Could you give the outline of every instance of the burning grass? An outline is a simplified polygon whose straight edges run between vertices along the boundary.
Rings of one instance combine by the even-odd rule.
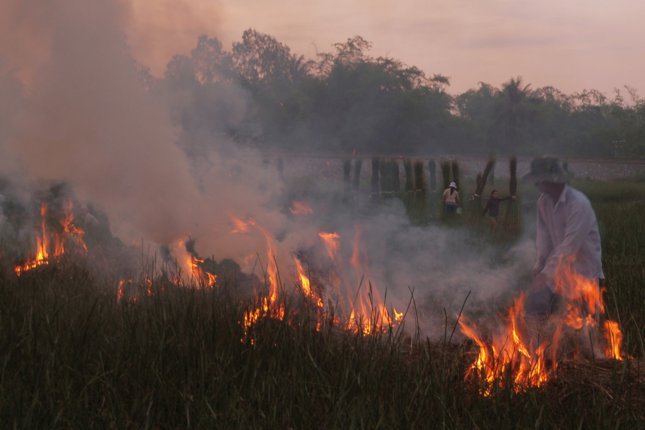
[[[285,295],[277,264],[270,235],[251,220],[231,220],[236,234],[256,234],[265,239],[267,249],[264,282],[253,301],[240,299],[238,277],[209,280],[217,263],[196,253],[194,247],[181,244],[185,276],[145,274],[112,282],[89,274],[76,252],[66,252],[19,276],[6,264],[0,272],[0,421],[3,427],[214,428],[416,428],[420,427],[475,428],[575,427],[580,428],[640,428],[645,420],[645,383],[643,375],[643,276],[643,202],[631,201],[615,205],[595,202],[603,232],[607,291],[603,308],[607,315],[603,328],[608,337],[608,359],[589,355],[558,357],[557,361],[537,344],[511,335],[523,332],[520,302],[513,304],[515,319],[509,314],[511,336],[506,336],[511,363],[489,378],[475,364],[490,359],[481,355],[482,349],[498,360],[487,337],[474,331],[471,340],[455,341],[452,335],[430,341],[417,336],[414,306],[406,311],[386,307],[378,289],[370,286],[367,256],[360,247],[360,229],[349,239],[331,231],[319,234],[323,257],[342,269],[330,274],[329,281],[354,286],[347,301],[354,312],[331,305],[315,280],[316,275],[299,254],[294,256],[296,294]],[[339,264],[339,247],[351,243],[351,260]],[[49,222],[60,232],[67,231],[57,217]],[[622,350],[614,347],[621,344],[614,320],[622,330]],[[529,383],[517,383],[517,374],[525,375]],[[78,249],[76,235],[65,240]],[[42,237],[53,237],[47,225]],[[445,334],[455,330],[447,320]],[[545,378],[538,369],[549,370]]]
[[[444,340],[432,343],[409,337],[396,330],[385,330],[367,337],[334,326],[332,318],[317,330],[312,328],[310,315],[294,302],[285,302],[283,318],[260,318],[252,327],[253,342],[243,341],[244,327],[240,322],[254,305],[233,300],[226,288],[214,289],[179,288],[162,279],[154,279],[150,295],[143,295],[136,301],[114,301],[115,287],[92,278],[86,270],[66,261],[17,278],[4,273],[0,288],[0,336],[3,371],[0,375],[0,407],[3,427],[51,427],[266,428],[348,428],[404,428],[440,425],[450,428],[554,426],[559,427],[613,427],[636,428],[643,418],[645,391],[636,377],[635,362],[618,362],[562,364],[559,377],[541,388],[518,393],[499,383],[490,388],[495,395],[481,398],[476,385],[462,382],[473,350],[468,343],[456,344]],[[602,369],[602,384],[594,376]],[[139,288],[148,289],[145,280]]]

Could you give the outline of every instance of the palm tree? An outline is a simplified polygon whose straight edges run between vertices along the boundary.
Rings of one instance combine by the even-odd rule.
[[[519,132],[522,126],[526,126],[530,111],[530,104],[533,100],[532,92],[530,84],[524,85],[521,77],[511,78],[511,79],[502,85],[502,89],[497,93],[498,97],[496,123],[501,130],[504,140],[502,147],[510,153],[516,152],[519,144]]]

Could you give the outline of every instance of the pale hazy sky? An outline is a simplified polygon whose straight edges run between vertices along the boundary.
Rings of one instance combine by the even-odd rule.
[[[626,84],[637,88],[641,96],[645,96],[645,0],[397,0],[157,0],[153,9],[148,0],[132,0],[140,6],[140,22],[146,21],[146,42],[139,41],[140,46],[162,46],[156,41],[165,39],[164,49],[187,50],[194,46],[196,35],[203,32],[220,38],[227,46],[240,38],[244,29],[251,28],[271,35],[290,46],[294,52],[311,57],[317,52],[332,51],[332,44],[359,34],[373,43],[372,54],[390,56],[419,67],[429,74],[440,73],[451,78],[451,92],[456,93],[476,86],[480,80],[497,86],[512,76],[521,76],[535,87],[552,85],[568,93],[592,87],[608,93]],[[156,70],[167,54],[157,47],[157,54],[143,54]]]

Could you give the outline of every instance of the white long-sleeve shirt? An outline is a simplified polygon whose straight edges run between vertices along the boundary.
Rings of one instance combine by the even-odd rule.
[[[544,193],[539,197],[537,205],[537,259],[534,269],[534,273],[542,273],[552,280],[561,261],[573,257],[573,269],[580,274],[588,278],[604,278],[601,257],[601,241],[595,214],[587,197],[578,190],[565,185],[563,190],[558,200],[555,204],[550,196]]]

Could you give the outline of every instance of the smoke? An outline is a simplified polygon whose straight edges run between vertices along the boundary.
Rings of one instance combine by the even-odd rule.
[[[200,178],[195,175],[190,161],[178,144],[179,132],[172,126],[165,103],[144,90],[141,83],[140,68],[131,55],[123,33],[128,11],[126,3],[97,0],[75,3],[61,1],[45,5],[35,1],[5,1],[0,13],[10,25],[5,33],[23,38],[38,48],[33,51],[41,55],[26,59],[21,45],[4,43],[0,52],[12,75],[4,78],[12,84],[20,78],[27,95],[22,105],[3,106],[15,97],[16,87],[2,81],[2,94],[9,92],[14,97],[3,97],[2,120],[12,122],[11,134],[2,136],[4,149],[13,166],[19,166],[29,180],[64,181],[72,186],[79,198],[107,213],[118,234],[123,238],[142,238],[159,243],[167,243],[196,230],[201,230],[213,215],[228,203],[224,196],[215,196],[209,191],[214,183],[231,182],[224,171],[210,169]],[[211,165],[222,169],[221,160],[214,159]]]
[[[126,31],[133,54],[139,61],[149,67],[155,75],[161,75],[172,56],[178,53],[186,52],[193,46],[198,36],[205,33],[210,33],[219,28],[220,20],[219,1],[211,0],[157,0],[153,2],[146,0],[130,0],[127,26]]]
[[[354,238],[360,233],[360,252],[368,272],[354,275],[352,289],[363,276],[399,309],[406,308],[413,290],[423,314],[440,315],[441,307],[454,314],[470,290],[475,305],[498,299],[513,287],[531,255],[525,243],[503,253],[509,263],[499,263],[499,252],[474,243],[463,230],[412,226],[401,204],[394,203],[363,213],[334,185],[302,187],[303,179],[312,176],[311,170],[285,185],[273,164],[266,162],[258,152],[238,147],[219,134],[211,121],[235,125],[253,109],[248,94],[237,86],[189,86],[190,74],[177,87],[148,92],[142,84],[141,67],[129,49],[133,2],[103,0],[69,1],[7,0],[0,8],[0,174],[27,188],[43,181],[68,183],[79,199],[107,214],[114,232],[126,243],[142,239],[161,245],[189,237],[197,238],[197,252],[217,258],[234,258],[243,264],[267,246],[266,239],[257,231],[244,235],[232,235],[230,216],[253,220],[272,234],[278,262],[288,285],[294,251],[320,247],[319,231],[335,231],[340,233],[342,261],[349,262],[355,252]],[[292,197],[289,193],[300,188],[312,200],[316,214],[308,218],[292,218],[286,210]],[[196,106],[186,118],[174,116],[183,111],[181,106]],[[140,51],[157,42],[135,42]]]

